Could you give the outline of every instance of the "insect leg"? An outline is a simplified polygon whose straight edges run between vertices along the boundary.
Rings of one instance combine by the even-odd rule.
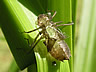
[[[33,46],[37,39],[41,33],[40,31],[35,38],[33,44],[32,42],[31,47]]]
[[[58,22],[54,22],[53,25],[56,25],[58,23],[62,23],[64,21],[60,21]]]
[[[26,32],[24,30],[24,33],[30,33],[35,31],[41,28],[40,26],[39,28],[37,28],[33,30]]]
[[[49,11],[49,15],[48,13],[49,16],[49,20],[52,20],[56,14],[58,12],[55,11],[52,17]]]
[[[43,37],[43,34],[38,40],[32,47],[28,53],[30,53],[32,50],[33,52],[33,50],[35,47]]]
[[[73,25],[75,23],[71,22],[73,23],[66,24],[54,25],[57,27],[62,26]]]
[[[58,12],[55,11],[52,17],[52,20],[53,18],[56,14]]]

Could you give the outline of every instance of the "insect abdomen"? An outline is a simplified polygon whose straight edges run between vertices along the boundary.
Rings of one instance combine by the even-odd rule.
[[[52,47],[50,51],[49,51],[52,56],[56,59],[61,61],[65,60],[69,60],[69,58],[71,55],[68,47],[66,43],[62,40],[61,41],[57,40],[54,45],[53,48]]]

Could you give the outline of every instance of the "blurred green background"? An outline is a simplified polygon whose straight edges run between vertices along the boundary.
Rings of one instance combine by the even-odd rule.
[[[76,24],[76,34],[75,39],[76,37],[74,52],[74,72],[96,72],[96,68],[95,70],[96,65],[95,60],[96,62],[96,43],[95,45],[96,41],[96,20],[95,22],[96,18],[96,1],[94,0],[78,0],[77,3],[77,9]],[[11,64],[13,60],[12,54],[11,53],[9,49],[5,39],[1,30],[0,28],[0,72],[8,72],[8,68],[9,69]]]
[[[7,72],[13,59],[12,55],[8,47],[8,45],[1,30],[0,28],[0,72]]]

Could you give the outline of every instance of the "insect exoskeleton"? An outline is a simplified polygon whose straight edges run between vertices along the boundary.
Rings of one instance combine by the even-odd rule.
[[[44,14],[40,14],[38,17],[38,18],[37,22],[38,20],[38,25],[41,27],[46,27],[47,25],[48,23],[49,25],[49,20],[48,15]]]
[[[49,51],[52,56],[56,59],[61,61],[65,60],[69,60],[71,55],[70,52],[70,51],[67,44],[62,40],[56,40],[56,41],[53,46]]]
[[[65,40],[64,42],[65,36],[61,36],[64,35],[58,31],[55,27],[47,27],[46,30],[49,36],[48,41],[46,43],[48,44],[46,44],[49,52],[54,58],[61,61],[65,60],[69,60],[69,59],[71,55],[70,50],[68,46],[65,42]]]
[[[57,27],[59,26],[72,25],[73,23],[68,24],[64,24],[56,25],[57,23],[61,23],[61,21],[59,22],[55,22],[51,21],[56,14],[56,10],[52,16],[50,12],[49,12],[46,14],[40,14],[37,19],[37,25],[40,27],[38,28],[28,32],[26,32],[24,33],[29,33],[35,31],[39,29],[42,29],[38,34],[34,40],[33,44],[31,44],[31,48],[30,52],[31,52],[42,38],[45,38],[45,44],[47,47],[49,53],[56,59],[61,61],[65,60],[69,60],[69,59],[71,55],[70,50],[68,46],[65,41],[64,42],[65,36],[59,31],[58,31]],[[38,38],[40,34],[40,38],[38,40]]]

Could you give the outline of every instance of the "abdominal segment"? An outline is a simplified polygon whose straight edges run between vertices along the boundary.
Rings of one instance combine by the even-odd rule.
[[[69,48],[67,44],[62,40],[57,40],[49,52],[54,58],[61,61],[65,60],[69,60],[70,55],[71,56]]]

